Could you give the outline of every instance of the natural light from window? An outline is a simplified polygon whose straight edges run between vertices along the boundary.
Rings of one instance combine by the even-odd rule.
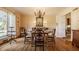
[[[7,13],[5,13],[5,12],[0,10],[0,37],[6,35],[7,35]]]
[[[8,31],[11,31],[10,27],[14,27],[13,30],[14,31],[16,31],[16,18],[15,14],[14,14],[11,12],[6,12],[2,10],[0,10],[0,37],[4,37],[4,36],[8,35]],[[17,32],[13,33],[13,34],[17,34],[15,33]],[[10,32],[9,34],[11,34]]]

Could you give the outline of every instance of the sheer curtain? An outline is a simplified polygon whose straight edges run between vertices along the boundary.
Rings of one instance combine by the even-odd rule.
[[[11,26],[12,28],[13,26],[12,31],[15,31],[15,32],[10,33],[10,32],[7,34],[12,34],[16,35],[16,17],[15,14],[14,14],[10,12],[8,14],[8,31],[11,31]]]

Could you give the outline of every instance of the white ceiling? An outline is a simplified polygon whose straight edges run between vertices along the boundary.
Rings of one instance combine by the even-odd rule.
[[[45,15],[55,15],[62,11],[62,10],[66,8],[64,7],[11,7],[15,10],[18,11],[24,15],[34,15],[34,11],[36,11],[40,10],[45,11]]]

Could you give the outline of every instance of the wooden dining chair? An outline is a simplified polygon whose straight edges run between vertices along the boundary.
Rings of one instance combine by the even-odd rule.
[[[44,33],[37,33],[35,36],[35,52],[37,49],[37,47],[41,48],[41,46],[44,52]]]
[[[54,29],[48,33],[47,43],[48,42],[49,43],[53,43],[52,46],[56,45],[55,44],[55,34],[56,30]],[[50,45],[51,47],[51,44]]]
[[[35,42],[35,51],[36,51],[38,47],[40,51],[42,47],[43,52],[44,50],[44,33],[42,29],[38,28],[35,33],[35,38],[34,36],[35,40],[34,38]]]
[[[24,43],[25,44],[26,42],[30,42],[31,38],[32,38],[31,33],[30,31],[26,31],[25,34],[24,38],[25,36]]]

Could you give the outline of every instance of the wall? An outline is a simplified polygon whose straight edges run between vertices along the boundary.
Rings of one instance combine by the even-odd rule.
[[[65,15],[73,11],[73,9],[76,9],[73,7],[68,7],[66,8],[57,15],[57,16],[60,15]]]
[[[79,9],[76,10],[72,12],[71,13],[71,20],[72,18],[71,23],[71,29],[74,30],[79,30]]]
[[[56,27],[56,17],[51,15],[47,16],[43,19],[47,21],[47,27],[49,27],[51,29]]]
[[[21,25],[21,27],[25,27],[27,30],[27,28],[30,29],[33,27],[35,27],[36,20],[35,16],[25,15],[27,16],[22,16]],[[56,18],[55,20],[56,17],[55,16],[47,15],[48,16],[44,16],[44,22],[43,20],[44,24],[45,27],[54,28],[56,24]]]
[[[61,16],[57,16],[56,19],[56,37],[66,37],[65,32],[65,24],[66,26],[65,22],[65,18],[62,14]]]
[[[68,7],[68,8],[66,8],[56,16],[56,20],[58,20],[61,21],[65,19],[60,20],[57,17],[60,17],[63,18],[65,15],[69,13],[72,13],[75,8],[70,8]],[[71,19],[71,23],[73,23],[71,24],[71,28],[73,26],[73,27],[76,27],[74,26],[76,23],[75,22],[72,22],[72,19]],[[71,38],[70,41],[72,41],[73,38],[72,38],[72,33],[71,33]],[[61,28],[63,24],[66,23],[65,21],[62,23]],[[64,34],[66,33],[64,32],[65,28],[63,29],[63,32]],[[62,37],[64,37],[64,35],[61,35],[61,33],[59,35],[61,35]],[[56,32],[61,32],[62,30]],[[73,17],[72,15],[71,17]],[[62,16],[62,17],[61,16]],[[57,22],[57,21],[56,21]],[[61,24],[61,23],[60,23]]]
[[[35,26],[35,20],[34,16],[24,15],[23,17],[22,15],[21,26],[21,27],[25,27],[26,29],[30,29]]]

